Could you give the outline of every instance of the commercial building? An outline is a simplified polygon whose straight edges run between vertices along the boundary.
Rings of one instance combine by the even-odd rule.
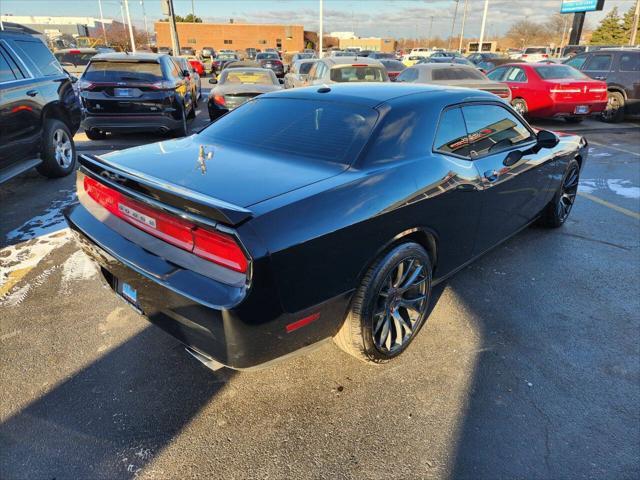
[[[49,37],[54,37],[62,35],[69,35],[75,37],[80,37],[97,36],[101,35],[102,24],[100,19],[92,17],[58,16],[25,16],[3,15],[0,17],[3,22],[10,22],[19,24],[37,31]],[[105,27],[109,28],[114,21],[110,19],[104,19]]]
[[[243,50],[247,48],[255,48],[263,51],[267,48],[274,48],[284,51],[301,51],[305,46],[303,25],[232,23],[195,23],[181,22],[176,25],[181,47],[191,47],[198,51],[204,47],[211,47],[217,50],[225,49],[236,50]],[[168,22],[156,22],[155,27],[157,47],[171,47],[171,36]]]
[[[341,38],[339,41],[339,45],[340,49],[353,48],[358,48],[361,50],[367,50],[385,52],[393,52],[395,49],[395,41],[391,38],[385,38],[369,37],[367,38]]]

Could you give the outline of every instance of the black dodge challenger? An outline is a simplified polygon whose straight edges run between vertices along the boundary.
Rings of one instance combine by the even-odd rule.
[[[579,175],[587,156],[587,142],[581,137],[534,130],[504,102],[490,93],[459,88],[419,85],[359,84],[287,90],[258,96],[192,136],[98,156],[81,156],[77,182],[80,204],[67,212],[67,219],[84,250],[100,265],[104,278],[117,295],[186,345],[188,351],[211,368],[223,365],[239,369],[259,366],[332,337],[348,353],[366,361],[382,363],[402,353],[426,321],[432,286],[535,221],[552,228],[561,226],[569,215],[577,192]]]

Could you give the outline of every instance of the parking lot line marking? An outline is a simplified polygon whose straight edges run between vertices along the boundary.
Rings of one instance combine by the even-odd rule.
[[[602,147],[619,151],[625,153],[640,157],[640,153],[635,152],[625,149],[608,145],[589,140],[589,144],[592,145],[596,145]]]
[[[18,269],[11,272],[3,285],[0,285],[0,297],[4,296],[5,294],[9,292],[14,285],[15,285],[31,271],[33,267],[28,267],[26,268]]]
[[[588,199],[594,202],[609,208],[637,220],[640,220],[640,213],[635,212],[619,206],[602,199],[593,195],[586,193],[582,192],[578,192],[578,195]]]

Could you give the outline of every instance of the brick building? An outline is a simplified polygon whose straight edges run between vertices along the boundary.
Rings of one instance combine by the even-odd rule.
[[[263,50],[267,48],[274,48],[285,51],[301,51],[304,47],[304,27],[300,25],[266,24],[234,23],[193,23],[179,22],[177,26],[180,47],[193,47],[198,51],[204,47],[212,47],[217,50],[223,49],[242,50],[249,48],[255,48]],[[156,22],[155,27],[157,47],[171,47],[171,36],[168,22]]]

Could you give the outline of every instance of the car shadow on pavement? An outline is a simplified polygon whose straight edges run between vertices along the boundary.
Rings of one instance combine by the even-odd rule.
[[[125,479],[134,478],[193,418],[211,399],[222,392],[234,372],[227,369],[214,372],[199,364],[167,335],[154,327],[148,327],[51,390],[0,425],[0,476],[5,479],[24,478],[118,478]],[[210,433],[215,435],[215,424]]]

